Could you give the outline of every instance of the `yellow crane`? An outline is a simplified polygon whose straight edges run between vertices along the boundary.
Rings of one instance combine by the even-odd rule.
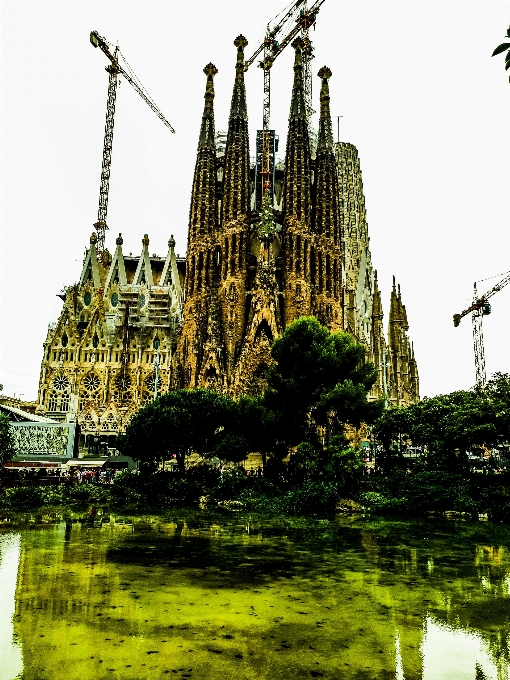
[[[118,46],[114,46],[110,43],[96,31],[91,31],[90,36],[90,42],[95,48],[99,47],[109,60],[110,64],[104,68],[109,74],[108,94],[101,177],[98,216],[97,222],[93,225],[97,233],[97,246],[98,256],[102,258],[105,246],[105,233],[108,228],[106,223],[113,136],[116,96],[119,75],[123,76],[132,86],[168,128],[172,133],[176,132],[158,108],[132,70]],[[124,66],[119,64],[119,56],[123,58]]]
[[[477,288],[477,282],[474,283],[474,290],[473,301],[470,307],[464,310],[459,314],[453,314],[454,327],[458,327],[462,318],[471,312],[472,318],[474,348],[476,375],[476,383],[482,388],[486,382],[486,372],[482,325],[482,316],[491,314],[491,306],[488,301],[494,294],[498,292],[510,282],[510,272],[507,272],[503,279],[484,294],[478,297]]]
[[[317,0],[308,8],[307,0],[295,0],[290,7],[284,10],[267,24],[265,37],[252,55],[245,63],[245,71],[263,51],[263,59],[258,63],[264,73],[263,108],[263,122],[261,138],[260,180],[261,188],[260,194],[257,198],[257,208],[265,192],[270,192],[272,199],[273,193],[273,174],[274,170],[271,166],[271,160],[274,150],[274,138],[271,134],[270,127],[270,70],[275,60],[299,32],[304,43],[304,84],[306,113],[309,127],[311,127],[311,117],[314,112],[312,105],[312,82],[310,66],[313,55],[313,48],[309,36],[309,28],[316,23],[317,14],[325,0]]]

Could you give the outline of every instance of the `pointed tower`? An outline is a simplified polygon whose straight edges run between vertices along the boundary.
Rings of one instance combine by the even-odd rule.
[[[224,352],[227,383],[230,387],[234,367],[239,357],[245,320],[247,251],[249,238],[250,208],[250,168],[248,122],[244,76],[244,49],[248,43],[244,36],[240,35],[233,41],[237,49],[237,56],[224,160],[222,197],[221,202],[221,223],[218,244],[221,254],[221,284],[218,291],[221,306],[218,310],[223,328]]]
[[[311,278],[312,292],[312,313],[324,324],[332,330],[341,330],[343,325],[341,298],[342,258],[340,231],[340,200],[333,144],[333,138],[330,108],[329,82],[333,72],[325,65],[318,73],[321,80],[319,134],[317,146],[313,221],[312,228],[313,234],[312,239],[315,256],[315,276]]]
[[[285,302],[284,317],[286,325],[300,316],[311,314],[311,286],[310,281],[315,275],[315,254],[311,239],[312,213],[312,163],[308,127],[306,113],[302,63],[303,41],[298,37],[292,44],[295,51],[294,78],[288,128],[283,195],[283,232],[282,236],[285,266],[284,288]]]
[[[373,362],[377,372],[377,380],[372,389],[372,395],[375,398],[380,398],[384,396],[383,364],[383,352],[386,348],[383,325],[383,312],[381,296],[378,283],[377,271],[375,269],[374,274],[374,281],[373,285],[371,338],[370,351],[369,359]]]
[[[176,354],[175,387],[195,387],[199,376],[206,333],[209,296],[216,269],[214,261],[220,257],[217,251],[218,235],[217,181],[214,112],[214,76],[218,73],[214,64],[210,63],[203,68],[206,78],[205,102],[200,131],[192,190],[190,210],[185,288],[184,323]]]
[[[402,302],[400,286],[396,287],[394,276],[391,294],[388,335],[388,393],[390,405],[403,405],[419,401],[417,368],[407,331],[409,327],[405,307]]]
[[[244,48],[249,44],[244,36],[240,35],[233,41],[237,49],[236,74],[232,96],[224,162],[223,193],[221,210],[222,228],[237,226],[247,219],[250,206],[250,188],[249,175],[250,169],[248,123],[244,77]]]

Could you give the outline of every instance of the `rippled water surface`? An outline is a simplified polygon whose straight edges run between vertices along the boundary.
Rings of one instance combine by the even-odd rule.
[[[509,674],[510,588],[509,530],[486,523],[374,521],[341,517],[329,520],[266,519],[253,515],[177,511],[164,517],[103,517],[102,521],[25,522],[20,528],[0,530],[0,678],[32,680],[147,679],[168,677],[216,680],[328,678],[344,680],[460,680],[507,679]]]

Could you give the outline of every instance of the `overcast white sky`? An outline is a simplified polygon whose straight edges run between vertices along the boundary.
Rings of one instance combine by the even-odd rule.
[[[56,293],[77,280],[97,212],[107,89],[106,57],[88,41],[92,29],[119,45],[131,66],[176,131],[173,136],[125,80],[118,91],[109,200],[107,245],[112,251],[117,233],[123,232],[125,253],[140,254],[142,234],[149,233],[151,253],[165,255],[170,234],[176,235],[178,253],[185,253],[190,192],[206,81],[201,69],[211,60],[216,66],[216,129],[226,129],[236,54],[233,39],[241,32],[248,38],[247,57],[263,36],[266,23],[283,9],[286,0],[218,2],[2,2],[1,7],[1,67],[2,195],[0,377],[5,392],[35,399],[47,323],[57,320],[62,304]],[[361,160],[373,263],[378,270],[387,322],[392,274],[400,282],[419,367],[422,397],[471,387],[475,380],[470,317],[454,329],[451,316],[470,305],[473,282],[510,270],[510,88],[502,54],[491,59],[492,50],[503,41],[510,21],[510,2],[325,1],[311,35],[315,46],[314,74],[326,63],[334,72],[330,82],[332,115],[340,115],[340,139],[357,146]],[[509,372],[510,285],[492,299],[493,314],[484,320],[487,372]],[[289,47],[272,68],[271,121],[284,149],[292,83],[292,52]],[[254,64],[246,75],[252,154],[262,112],[262,71]],[[482,293],[498,281],[497,277],[480,285]]]

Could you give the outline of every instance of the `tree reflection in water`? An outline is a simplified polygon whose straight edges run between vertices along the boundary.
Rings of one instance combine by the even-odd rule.
[[[64,677],[79,680],[89,677],[156,678],[172,671],[202,680],[225,678],[321,677],[350,680],[386,679],[411,680],[507,679],[509,666],[508,635],[510,629],[508,532],[489,523],[373,521],[341,517],[335,520],[264,518],[242,514],[219,515],[203,512],[176,511],[167,517],[137,518],[104,517],[102,523],[58,523],[41,531],[23,531],[14,623],[25,653],[24,680]]]

